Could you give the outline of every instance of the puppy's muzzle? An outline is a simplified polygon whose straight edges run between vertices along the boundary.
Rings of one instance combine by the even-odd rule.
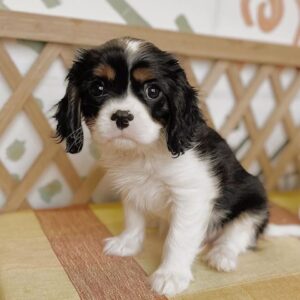
[[[111,119],[111,120],[116,122],[117,127],[121,130],[128,127],[129,126],[129,122],[133,120],[134,118],[134,116],[128,111],[121,110],[117,110],[116,112],[112,114]]]

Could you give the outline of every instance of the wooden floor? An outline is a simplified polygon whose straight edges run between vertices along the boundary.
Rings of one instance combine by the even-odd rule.
[[[102,254],[103,242],[104,238],[120,233],[123,227],[123,213],[120,204],[104,204],[102,205],[87,205],[68,208],[34,212],[30,210],[2,215],[0,219],[0,299],[28,300],[43,299],[50,300],[103,299],[123,299],[127,300],[144,299],[167,299],[154,294],[149,284],[148,277],[158,266],[160,259],[163,240],[155,229],[148,229],[144,249],[141,254],[133,258],[108,257]],[[300,299],[300,258],[299,253],[300,241],[294,238],[277,238],[275,239],[261,239],[255,252],[249,251],[240,257],[238,271],[230,273],[222,273],[211,269],[199,259],[195,262],[193,272],[196,280],[190,285],[188,290],[173,299],[195,299],[199,300],[220,299],[244,299],[248,300],[275,299]],[[271,221],[279,224],[294,223],[300,223],[296,216],[278,206],[272,205],[271,212]]]

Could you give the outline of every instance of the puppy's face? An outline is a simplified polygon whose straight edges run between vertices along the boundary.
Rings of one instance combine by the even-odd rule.
[[[168,148],[173,155],[180,155],[191,146],[194,135],[194,129],[198,127],[202,120],[197,104],[196,93],[188,83],[184,72],[173,56],[156,48],[153,44],[140,40],[125,38],[110,41],[99,47],[94,49],[82,51],[74,63],[67,77],[69,82],[65,96],[58,104],[58,108],[55,117],[57,121],[57,134],[60,140],[66,139],[68,152],[75,153],[80,151],[83,145],[82,118],[91,130],[93,138],[101,144],[109,143],[115,147],[122,149],[129,149],[134,148],[138,145],[149,145],[156,142],[162,135],[165,137]]]

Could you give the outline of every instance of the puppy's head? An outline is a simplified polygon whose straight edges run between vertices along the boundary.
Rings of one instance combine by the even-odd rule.
[[[151,43],[140,40],[128,38],[112,40],[97,48],[81,51],[78,56],[68,74],[68,85],[65,96],[58,104],[55,116],[57,123],[57,135],[60,141],[66,140],[66,151],[77,154],[83,147],[83,133],[81,123],[83,119],[89,128],[95,140],[102,144],[109,143],[118,148],[123,149],[134,148],[138,145],[149,145],[154,143],[164,134],[168,150],[177,157],[191,147],[197,131],[204,122],[198,107],[196,91],[189,85],[183,70],[176,59],[170,54],[160,50]]]

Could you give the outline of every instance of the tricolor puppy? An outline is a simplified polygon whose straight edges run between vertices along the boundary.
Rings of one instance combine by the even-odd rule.
[[[152,288],[160,294],[173,295],[186,289],[193,278],[191,269],[196,256],[206,244],[210,243],[210,249],[206,255],[206,259],[209,265],[221,271],[233,271],[237,265],[238,255],[254,245],[267,224],[269,215],[266,195],[263,187],[257,178],[247,173],[236,159],[226,142],[218,133],[208,127],[198,106],[197,92],[188,82],[184,71],[175,58],[146,41],[128,38],[112,40],[97,48],[81,51],[67,76],[68,86],[64,98],[58,103],[56,115],[57,123],[57,134],[61,141],[66,139],[66,150],[71,153],[77,153],[82,149],[83,141],[82,120],[86,123],[90,130],[93,138],[101,148],[102,160],[115,187],[122,195],[125,214],[125,229],[121,235],[105,240],[104,252],[109,255],[129,256],[137,254],[142,248],[145,232],[145,214],[153,214],[169,220],[169,229],[164,245],[161,264],[151,277]]]

